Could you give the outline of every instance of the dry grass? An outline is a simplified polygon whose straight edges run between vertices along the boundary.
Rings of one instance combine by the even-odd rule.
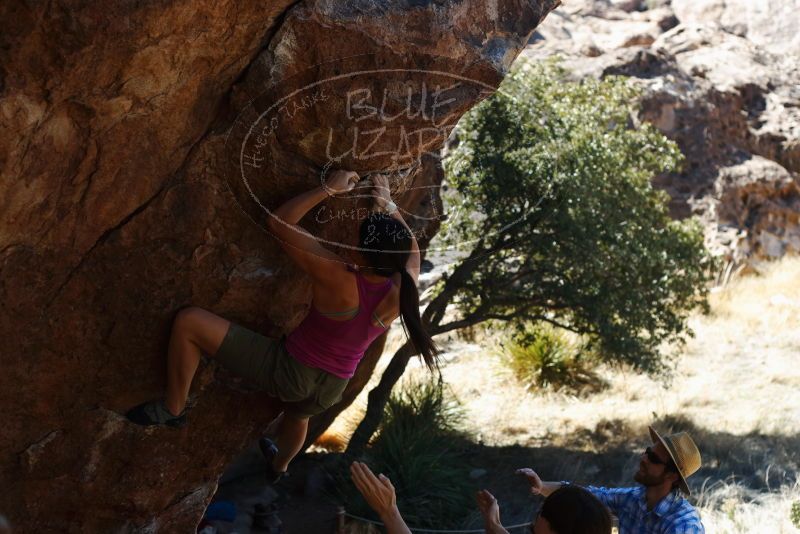
[[[689,428],[704,453],[706,467],[691,480],[709,533],[763,532],[768,533],[797,532],[788,520],[792,501],[800,500],[800,335],[800,258],[787,258],[768,267],[761,275],[742,278],[711,294],[712,314],[692,317],[691,324],[697,335],[679,352],[671,385],[625,370],[604,367],[597,371],[610,387],[591,397],[579,397],[562,392],[530,391],[517,384],[495,356],[494,335],[474,334],[470,342],[455,338],[439,341],[446,347],[444,377],[466,409],[476,440],[492,447],[518,446],[561,452],[564,460],[549,471],[581,477],[579,471],[602,478],[605,483],[626,483],[635,463],[635,452],[645,444],[646,425],[656,421],[660,428]],[[340,418],[331,432],[345,437],[359,420],[366,402],[366,390],[358,402]],[[598,469],[584,454],[612,455],[615,467]],[[580,454],[581,462],[574,463],[569,456]],[[410,372],[425,372],[417,364]],[[403,333],[394,332],[397,340]]]
[[[793,526],[790,520],[791,503],[800,501],[800,484],[784,487],[781,491],[769,492],[759,492],[748,489],[740,484],[720,482],[713,487],[705,489],[697,499],[708,533],[725,534],[753,533],[776,534],[796,534],[799,530]]]

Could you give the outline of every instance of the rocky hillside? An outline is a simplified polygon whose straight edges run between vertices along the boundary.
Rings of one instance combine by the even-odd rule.
[[[496,88],[540,21],[556,6],[557,0],[436,1],[294,1],[261,2],[170,0],[160,2],[65,3],[3,3],[0,9],[0,230],[0,403],[3,415],[0,444],[0,509],[21,532],[193,532],[225,466],[263,431],[278,407],[239,386],[211,365],[198,374],[188,429],[144,429],[129,423],[118,413],[163,391],[166,340],[176,309],[194,304],[261,331],[289,329],[301,319],[310,301],[309,283],[263,230],[270,207],[316,185],[330,168],[340,166],[362,172],[389,171],[401,205],[427,240],[435,228],[434,207],[441,175],[422,155],[438,150],[461,115]],[[329,200],[305,223],[344,255],[369,199],[358,195]],[[369,378],[378,350],[371,350],[351,387],[357,390]]]
[[[641,119],[649,121],[679,144],[687,159],[683,172],[658,177],[654,182],[671,196],[671,212],[677,219],[696,214],[704,221],[709,247],[728,261],[728,270],[800,250],[800,31],[800,1],[756,2],[746,0],[568,0],[538,29],[524,55],[537,60],[557,54],[564,58],[563,64],[577,77],[619,74],[633,77],[643,90]]]

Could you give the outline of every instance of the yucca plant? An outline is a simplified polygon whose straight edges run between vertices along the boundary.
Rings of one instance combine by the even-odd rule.
[[[569,339],[564,332],[549,325],[527,325],[514,334],[503,346],[501,357],[517,379],[530,388],[540,388],[551,387],[555,389],[567,388],[575,390],[595,390],[603,387],[603,382],[592,370],[596,360],[580,343]]]
[[[406,381],[397,393],[393,394],[386,406],[384,416],[378,433],[367,449],[363,459],[376,473],[382,473],[389,477],[396,489],[398,507],[409,525],[424,528],[446,528],[460,525],[474,506],[469,478],[469,470],[464,457],[465,434],[460,430],[463,413],[458,403],[447,394],[440,377],[436,379]],[[351,513],[375,519],[374,515],[349,480],[336,484],[345,490],[340,495]]]

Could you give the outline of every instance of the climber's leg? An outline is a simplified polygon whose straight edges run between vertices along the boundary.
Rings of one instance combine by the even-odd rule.
[[[285,413],[276,437],[276,443],[278,451],[273,460],[272,464],[272,468],[276,473],[285,472],[290,462],[300,450],[305,440],[308,427],[309,418],[295,416],[289,413]]]
[[[259,445],[268,463],[267,478],[271,481],[277,481],[286,470],[290,462],[300,450],[305,441],[310,417],[320,414],[341,400],[349,380],[331,374],[319,369],[306,366],[287,354],[284,358],[278,359],[281,364],[277,366],[275,376],[281,385],[279,389],[280,397],[284,402],[284,412],[276,433],[275,442],[266,437],[261,438]],[[303,395],[291,395],[298,391],[304,391]]]
[[[167,385],[166,398],[141,404],[128,411],[125,416],[133,422],[142,425],[153,425],[164,424],[175,427],[183,426],[186,422],[185,413],[185,406],[192,380],[203,353],[213,356],[224,340],[231,323],[225,319],[198,307],[188,307],[179,311],[174,320],[169,342],[167,362]]]
[[[188,307],[179,311],[174,321],[168,348],[166,406],[173,415],[180,414],[185,406],[192,380],[203,353],[212,356],[217,352],[230,326],[230,321],[199,307]]]
[[[308,418],[288,417],[284,411],[284,416],[280,420],[276,438],[277,443],[264,435],[259,441],[259,447],[267,463],[265,474],[266,481],[270,484],[277,484],[287,473],[288,465],[304,443],[308,426]]]
[[[307,432],[309,418],[284,413],[277,432],[276,443],[266,437],[259,438],[259,446],[267,463],[266,474],[267,483],[275,484],[285,475],[289,464],[293,458],[299,451],[305,440]]]

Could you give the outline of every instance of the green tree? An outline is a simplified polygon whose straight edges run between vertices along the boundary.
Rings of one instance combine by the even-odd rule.
[[[607,361],[623,362],[653,374],[666,369],[660,347],[686,341],[688,314],[698,306],[705,308],[712,260],[704,248],[701,229],[695,221],[671,221],[667,211],[667,195],[650,187],[654,175],[676,170],[683,158],[677,146],[649,124],[635,124],[638,92],[624,77],[572,82],[556,64],[522,65],[509,74],[498,92],[466,114],[459,125],[459,143],[445,158],[446,178],[451,187],[448,201],[458,207],[444,229],[444,240],[463,248],[465,256],[439,284],[437,293],[422,315],[429,332],[439,334],[494,319],[522,329],[526,323],[544,322],[584,335],[595,353]],[[377,426],[392,385],[401,377],[412,351],[406,346],[400,348],[369,398],[367,413],[351,439],[349,452],[362,450]],[[445,321],[445,310],[452,302],[461,314],[456,319]]]

